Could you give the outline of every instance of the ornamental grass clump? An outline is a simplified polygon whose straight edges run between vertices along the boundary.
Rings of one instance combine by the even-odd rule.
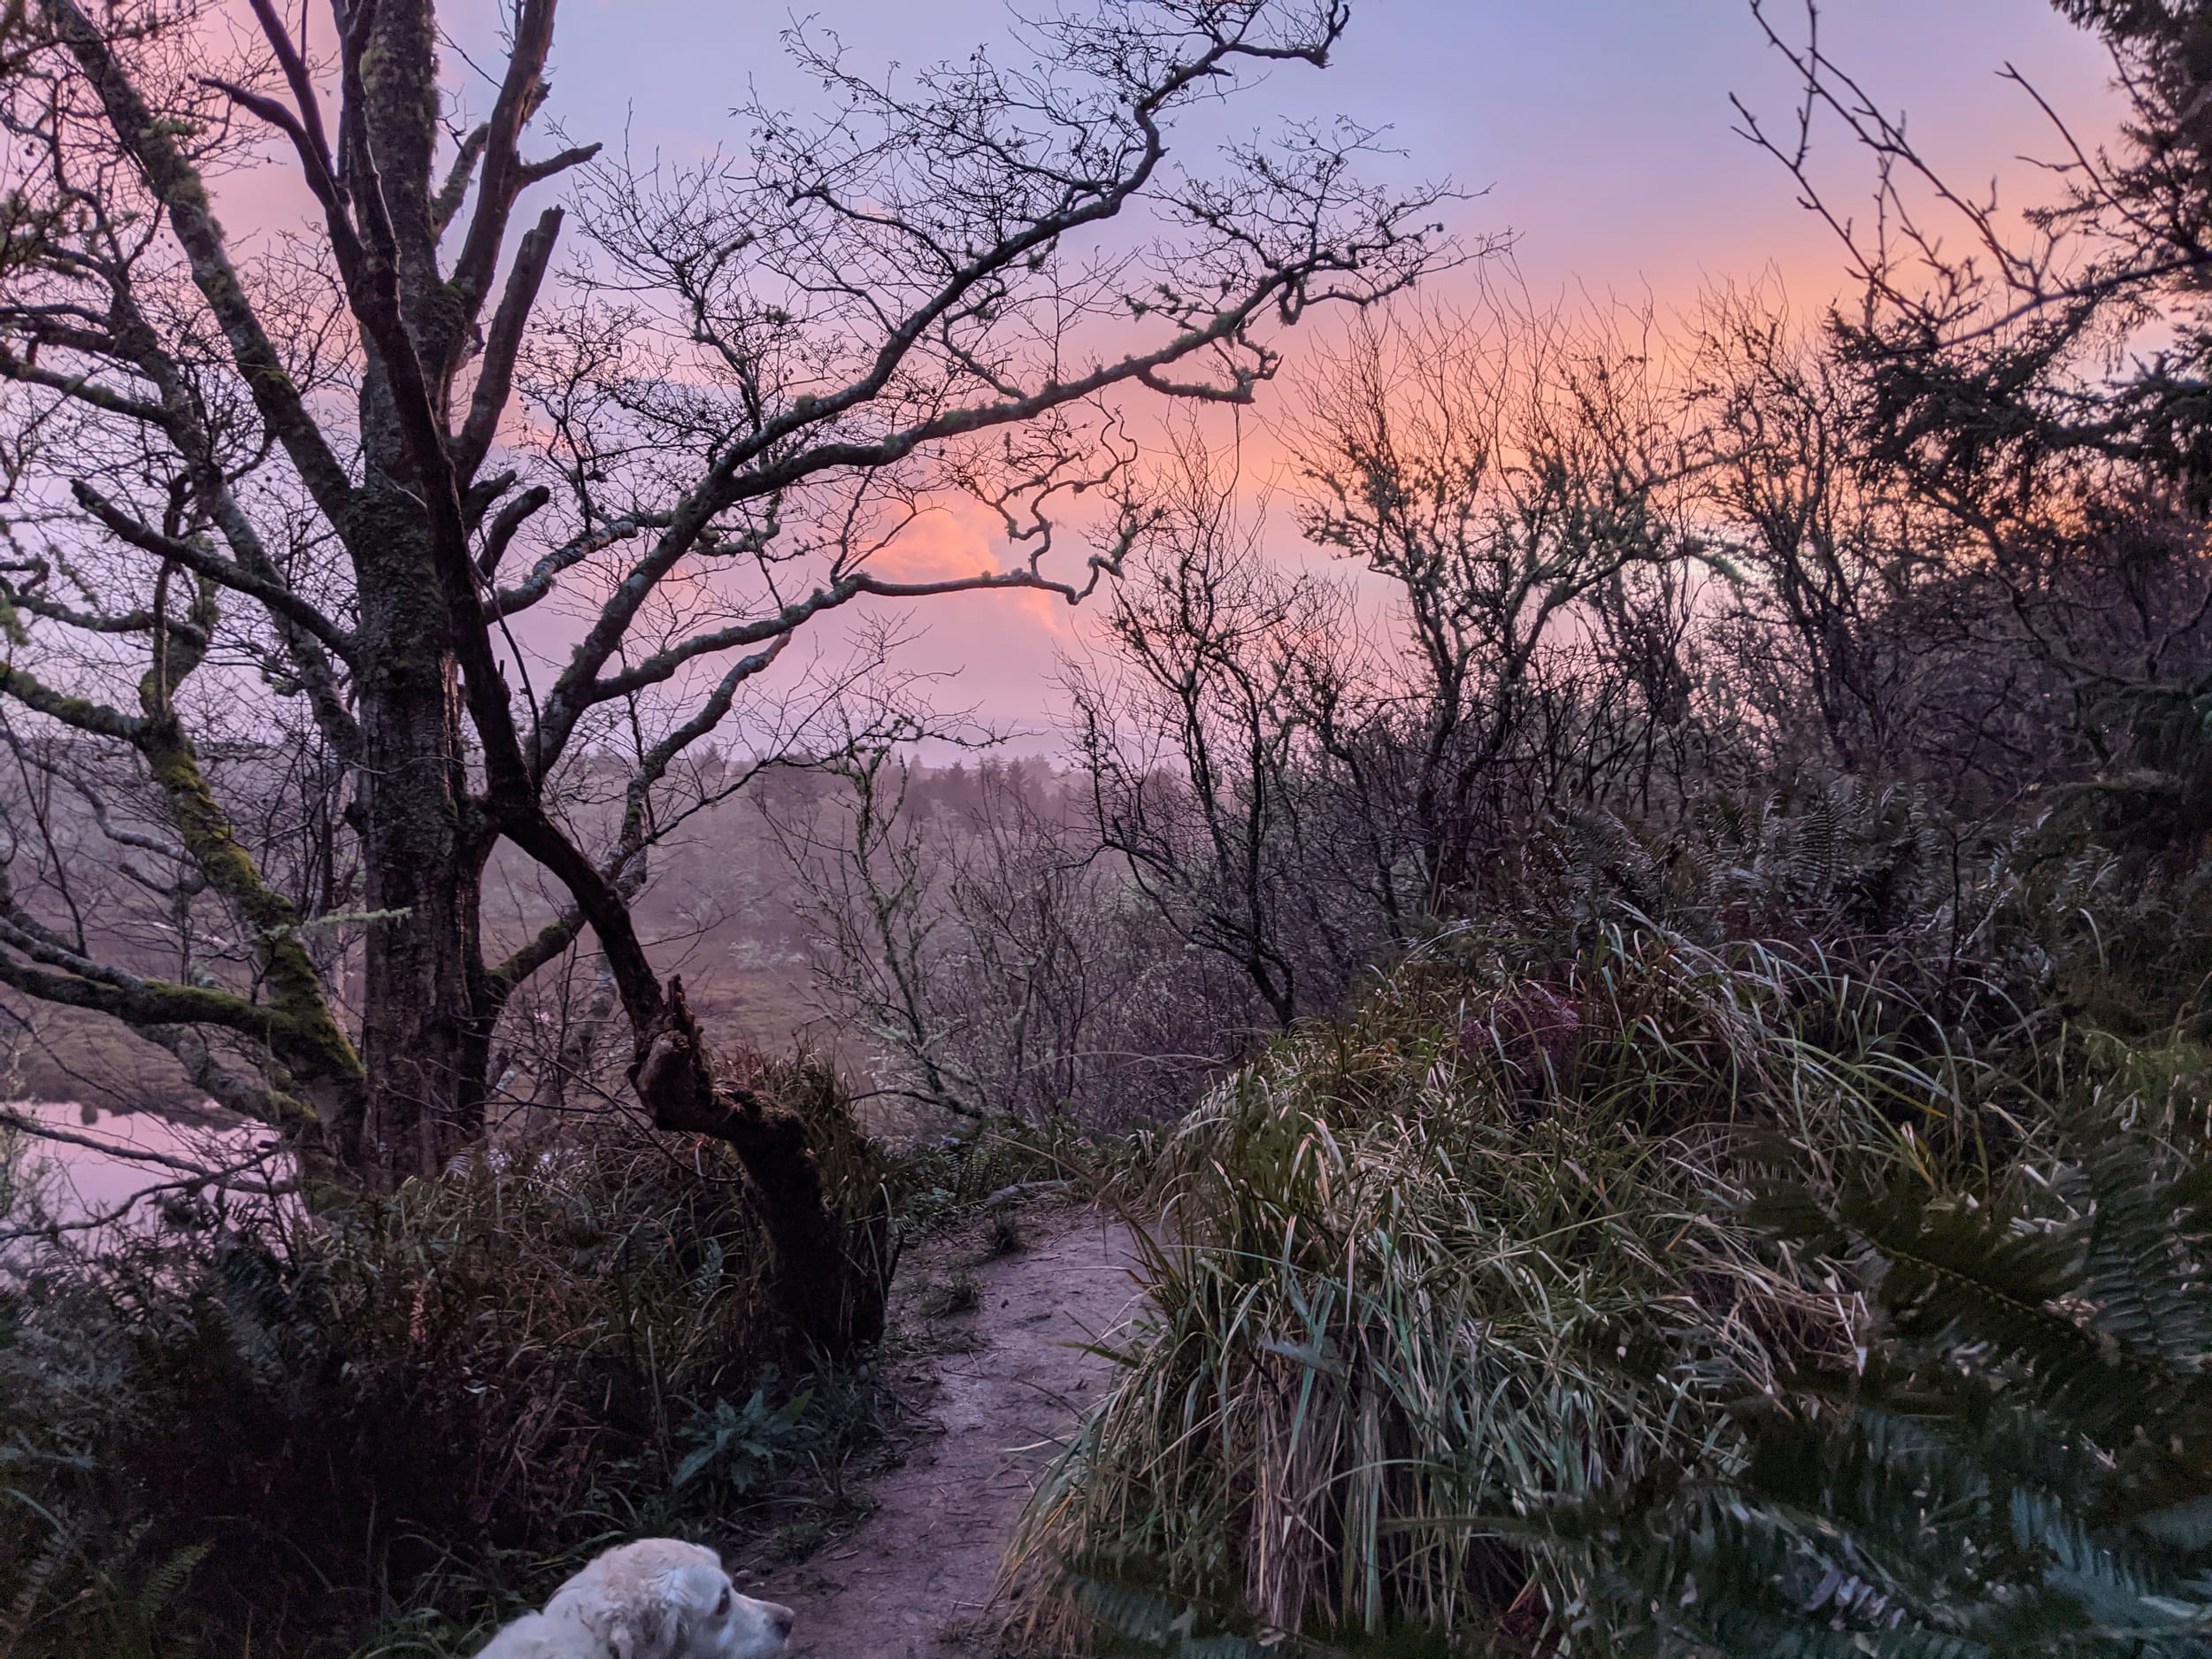
[[[1756,1236],[1740,1217],[1753,1169],[1782,1149],[1816,1183],[1838,1168],[1908,1164],[1962,1143],[1970,1069],[1910,1037],[1913,1010],[1821,964],[1749,945],[1716,953],[1650,928],[1611,930],[1583,957],[1534,972],[1421,956],[1403,965],[1343,1025],[1301,1028],[1219,1087],[1152,1156],[1162,1220],[1146,1255],[1149,1315],[1121,1352],[1123,1375],[1032,1509],[1015,1559],[1036,1586],[1040,1632],[1055,1643],[1078,1636],[1082,1588],[1126,1573],[1286,1632],[1558,1626],[1586,1588],[1471,1517],[1510,1516],[1674,1467],[1728,1467],[1743,1444],[1732,1409],[1804,1365],[1849,1365],[1864,1305],[1826,1271]]]

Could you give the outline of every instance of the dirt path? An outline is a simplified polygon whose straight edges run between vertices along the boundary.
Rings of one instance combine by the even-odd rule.
[[[933,1388],[910,1402],[922,1419],[923,1436],[873,1491],[879,1508],[856,1532],[779,1579],[772,1593],[798,1611],[793,1652],[808,1659],[928,1659],[991,1652],[991,1599],[1002,1551],[1018,1513],[1041,1471],[1102,1386],[1110,1366],[1076,1345],[1110,1336],[1123,1322],[1133,1301],[1134,1241],[1125,1225],[1087,1212],[1030,1213],[1018,1223],[1025,1248],[979,1263],[972,1242],[927,1262],[919,1294],[936,1348]]]

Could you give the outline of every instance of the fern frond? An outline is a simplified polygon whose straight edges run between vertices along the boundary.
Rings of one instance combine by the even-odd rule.
[[[158,1614],[165,1610],[208,1555],[210,1547],[204,1542],[178,1548],[148,1575],[134,1598],[134,1609],[140,1619],[150,1628]]]
[[[2033,1655],[2052,1659],[2212,1659],[2212,1400],[2204,1363],[2212,1348],[2211,1181],[2171,1144],[2109,1122],[2076,1126],[2070,1156],[2034,1180],[2000,1187],[2027,1200],[1940,1196],[1912,1185],[1850,1191],[1832,1202],[1784,1187],[1751,1211],[1759,1223],[1853,1268],[1885,1319],[1863,1370],[1754,1419],[1748,1460],[1728,1480],[1663,1494],[1638,1514],[1616,1507],[1596,1526],[1555,1525],[1555,1554],[1619,1605],[1670,1633],[1678,1652],[1748,1659],[1789,1655]]]
[[[2131,1137],[2115,1139],[2090,1150],[2081,1165],[2082,1184],[2090,1204],[2083,1229],[2085,1248],[2078,1291],[2091,1304],[2093,1323],[2099,1333],[2113,1340],[2153,1355],[2177,1371],[2194,1372],[2212,1346],[2212,1313],[2202,1293],[2187,1211],[2177,1200],[2174,1185],[2145,1155],[2146,1148]]]
[[[23,1582],[4,1615],[0,1615],[0,1652],[12,1652],[19,1646],[36,1617],[49,1587],[65,1563],[77,1553],[83,1540],[81,1525],[73,1520],[57,1520],[46,1540],[24,1571]]]
[[[2005,1359],[1991,1375],[2097,1435],[2118,1425],[2163,1426],[2185,1408],[2190,1386],[2158,1356],[2107,1336],[2061,1310],[2085,1296],[2079,1254],[2066,1233],[2035,1228],[1998,1209],[1929,1203],[1918,1191],[1901,1187],[1882,1195],[1855,1194],[1838,1206],[1837,1217],[1883,1262],[1879,1295],[1901,1339],[1939,1349],[1979,1349]]]

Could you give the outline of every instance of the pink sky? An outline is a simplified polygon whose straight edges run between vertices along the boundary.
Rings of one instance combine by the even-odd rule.
[[[1279,114],[1344,115],[1391,128],[1410,173],[1490,192],[1463,210],[1468,229],[1520,231],[1524,267],[1540,288],[1571,281],[1683,293],[1708,274],[1740,275],[1772,258],[1816,280],[1827,255],[1773,165],[1731,134],[1730,94],[1779,116],[1790,106],[1788,71],[1765,49],[1745,0],[1358,0],[1351,28],[1327,72],[1286,67],[1237,104],[1236,125],[1257,126]],[[842,35],[858,63],[913,65],[1007,40],[1003,0],[810,0],[797,6],[700,4],[697,0],[572,0],[563,12],[552,112],[579,136],[616,138],[626,128],[638,151],[696,152],[735,133],[726,114],[753,84],[769,102],[803,108],[810,89],[781,62],[775,35],[795,15]],[[1981,177],[2022,147],[2041,148],[2037,118],[1995,73],[2012,61],[2070,112],[2098,105],[2108,73],[2102,52],[2041,0],[1827,0],[1823,38],[1886,104],[1910,111],[1914,132],[1937,157]],[[1793,26],[1792,0],[1770,0],[1776,18]]]
[[[1838,288],[1841,263],[1830,234],[1798,206],[1782,169],[1732,132],[1731,93],[1786,126],[1793,107],[1788,69],[1765,47],[1745,0],[1363,0],[1331,69],[1283,68],[1237,101],[1227,130],[1249,131],[1285,116],[1345,115],[1390,129],[1401,177],[1449,180],[1480,195],[1454,210],[1463,234],[1516,233],[1517,276],[1536,302],[1649,302],[1663,315],[1689,308],[1707,284],[1777,275],[1809,313]],[[1008,13],[1000,0],[810,0],[810,8],[701,4],[699,0],[570,0],[563,10],[548,114],[570,135],[682,158],[744,137],[729,113],[754,87],[769,103],[803,109],[812,91],[782,60],[775,36],[795,14],[841,34],[862,65],[915,65],[1006,42]],[[2035,190],[2020,153],[2050,154],[2048,134],[2022,93],[1997,78],[2014,63],[2086,133],[2103,131],[2110,108],[2103,53],[2039,0],[1828,0],[1823,39],[1961,183],[2002,179],[2009,199]],[[927,635],[909,649],[910,664],[950,675],[949,700],[1038,730],[1050,726],[1056,655],[1077,640],[1080,618],[1033,594],[935,601],[914,613]],[[957,510],[918,526],[900,557],[905,573],[966,571],[996,561],[991,524],[980,511]],[[497,5],[447,8],[457,37],[480,62],[495,62]],[[1839,141],[1829,142],[1839,201],[1863,197],[1865,170]],[[488,105],[489,88],[453,65],[472,107]],[[1198,132],[1184,156],[1198,165],[1215,134]],[[1292,553],[1296,533],[1278,522],[1270,535]],[[1786,27],[1800,19],[1786,0],[1770,0]]]
[[[1730,94],[1786,120],[1793,92],[1786,70],[1766,48],[1743,0],[1363,0],[1329,71],[1282,70],[1237,105],[1241,122],[1256,127],[1280,114],[1343,114],[1392,128],[1406,176],[1445,177],[1486,194],[1457,211],[1465,232],[1515,231],[1519,273],[1537,298],[1650,296],[1663,311],[1690,305],[1703,285],[1778,271],[1793,297],[1814,308],[1837,288],[1840,263],[1830,235],[1798,206],[1780,167],[1733,134]],[[2050,150],[2038,116],[1997,72],[2010,61],[2090,131],[2103,126],[2108,66],[2101,50],[2039,0],[1830,0],[1824,39],[1886,105],[1909,111],[1912,133],[1963,180],[2025,180],[2012,157]],[[806,95],[774,56],[774,35],[789,15],[776,6],[702,6],[692,0],[588,0],[566,11],[553,105],[579,136],[627,129],[637,150],[698,150],[732,129],[720,119],[752,79],[770,101],[800,104]],[[1044,726],[1055,654],[1073,638],[1077,618],[1026,595],[938,602],[919,613],[928,636],[910,649],[913,662],[954,673],[955,695],[1006,720]],[[1005,38],[999,0],[814,0],[808,9],[864,60],[916,64]],[[988,525],[964,513],[926,527],[912,552],[917,566],[968,567],[987,555]],[[1856,158],[1832,143],[1844,191],[1857,196]]]

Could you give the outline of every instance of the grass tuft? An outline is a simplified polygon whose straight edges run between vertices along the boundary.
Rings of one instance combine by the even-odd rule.
[[[1650,927],[1610,929],[1577,959],[1539,967],[1420,955],[1392,974],[1346,1023],[1300,1029],[1217,1087],[1189,1119],[1149,1148],[1148,1319],[1118,1353],[1122,1376],[1027,1515],[1014,1571],[1040,1590],[1033,1633],[1059,1650],[1084,1639],[1085,1618],[1051,1563],[1107,1559],[1150,1563],[1167,1594],[1214,1597],[1280,1632],[1486,1627],[1534,1603],[1563,1614],[1583,1589],[1471,1516],[1525,1514],[1530,1505],[1630,1485],[1663,1468],[1727,1465],[1744,1444],[1733,1410],[1801,1367],[1849,1365],[1864,1310],[1820,1265],[1767,1242],[1744,1217],[1760,1168],[1781,1156],[1817,1183],[1843,1164],[1906,1170],[1989,1133],[1976,1067],[1925,1042],[1913,1004],[1823,962],[1754,943],[1709,949]]]

